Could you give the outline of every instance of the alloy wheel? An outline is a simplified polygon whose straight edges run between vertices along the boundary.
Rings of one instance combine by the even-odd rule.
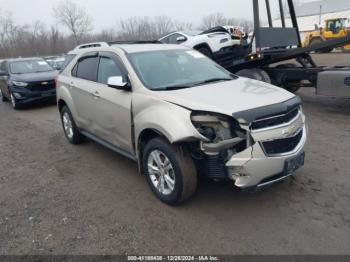
[[[62,117],[63,124],[64,130],[66,134],[69,139],[72,139],[74,135],[73,126],[73,124],[70,116],[68,112],[65,112]]]
[[[153,185],[160,193],[164,195],[168,195],[172,194],[175,188],[175,172],[172,164],[167,156],[162,152],[158,150],[154,150],[149,154],[148,161],[148,173]]]

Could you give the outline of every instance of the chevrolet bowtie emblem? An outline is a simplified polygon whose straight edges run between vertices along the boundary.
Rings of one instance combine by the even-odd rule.
[[[296,125],[292,125],[282,131],[282,135],[286,137],[288,137],[294,135],[297,130],[297,126]]]

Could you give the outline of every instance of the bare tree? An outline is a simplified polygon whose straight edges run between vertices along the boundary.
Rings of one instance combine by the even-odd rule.
[[[253,29],[253,21],[245,19],[237,18],[229,18],[225,17],[222,13],[214,13],[203,17],[201,24],[200,23],[199,29],[204,30],[206,30],[212,28],[216,26],[223,26],[227,25],[234,26],[239,26],[243,27],[245,32],[251,32]]]
[[[174,28],[177,32],[178,31],[193,30],[194,27],[192,23],[188,22],[183,22],[175,21],[174,24]]]
[[[227,20],[222,13],[216,13],[208,15],[204,17],[203,17],[202,21],[199,27],[200,29],[205,30],[212,28],[216,26],[222,26],[227,24]]]
[[[92,30],[92,20],[91,18],[82,7],[75,3],[69,0],[63,0],[57,4],[54,8],[53,13],[55,17],[58,22],[66,27],[72,34],[76,42],[76,44],[80,44],[83,37]]]
[[[51,26],[49,34],[50,50],[53,54],[57,54],[59,51],[59,46],[60,34],[58,28],[54,26]]]
[[[162,36],[174,30],[174,23],[172,19],[168,17],[164,16],[160,16],[155,18],[153,23],[155,32],[157,36],[157,37]]]
[[[120,39],[125,40],[155,40],[174,30],[174,23],[171,19],[167,17],[162,16],[152,19],[148,17],[132,17],[120,20],[119,23],[119,27],[120,29],[118,33]]]
[[[82,8],[69,0],[65,0],[55,7],[55,14],[58,21],[69,29],[71,34],[67,36],[60,32],[56,25],[48,28],[42,21],[36,21],[31,24],[16,24],[10,13],[7,13],[0,10],[0,57],[33,56],[59,55],[71,50],[75,45],[83,42],[100,41],[127,40],[155,40],[173,31],[192,30],[196,28],[190,23],[177,21],[165,16],[160,16],[152,18],[148,17],[132,17],[120,20],[118,24],[118,28],[114,27],[108,28],[94,34],[87,34],[91,29],[91,20]],[[219,13],[204,17],[200,26],[201,29],[207,29],[219,25],[235,25],[244,27],[246,32],[251,32],[252,28],[252,22],[248,20],[227,18],[223,15]]]

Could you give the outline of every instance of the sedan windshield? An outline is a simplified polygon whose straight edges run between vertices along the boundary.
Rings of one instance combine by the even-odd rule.
[[[230,81],[236,78],[227,71],[199,52],[192,50],[167,50],[165,51],[146,52],[130,54],[129,58],[136,72],[143,83],[146,87],[152,90],[159,91],[180,89],[192,87],[214,82],[225,81]]]
[[[46,61],[42,60],[27,60],[25,61],[19,61],[10,63],[10,70],[12,74],[23,74],[36,73],[53,71],[54,70]]]

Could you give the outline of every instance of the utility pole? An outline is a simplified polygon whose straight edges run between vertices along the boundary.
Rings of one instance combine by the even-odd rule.
[[[322,25],[322,3],[320,6],[319,22],[319,25]]]

